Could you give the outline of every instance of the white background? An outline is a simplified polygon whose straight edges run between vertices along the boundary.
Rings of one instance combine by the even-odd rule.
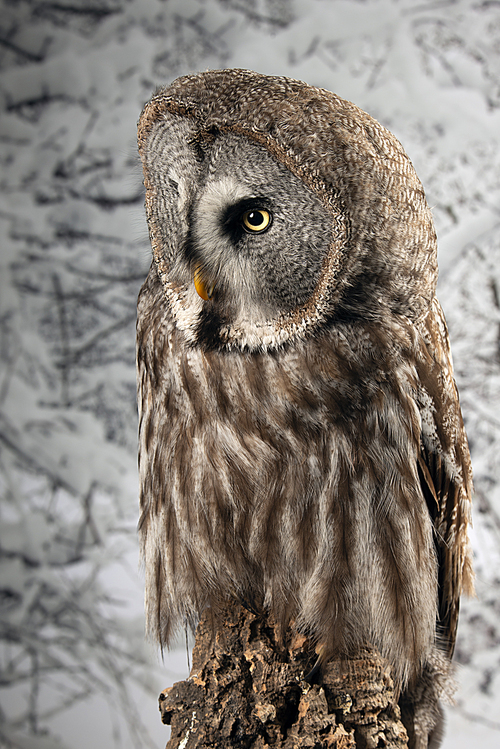
[[[398,136],[414,162],[434,212],[440,247],[440,295],[450,326],[457,378],[472,451],[476,486],[473,541],[476,559],[478,598],[463,603],[456,659],[460,684],[456,706],[450,709],[445,749],[475,746],[492,749],[500,745],[500,172],[500,3],[484,0],[69,0],[65,4],[38,0],[3,1],[0,14],[0,495],[0,746],[28,749],[162,747],[168,737],[157,712],[157,692],[187,673],[184,647],[161,660],[143,638],[142,591],[135,531],[137,508],[134,327],[136,295],[150,260],[140,171],[136,155],[135,128],[142,106],[157,87],[186,72],[222,67],[242,67],[299,78],[334,91],[367,110]]]

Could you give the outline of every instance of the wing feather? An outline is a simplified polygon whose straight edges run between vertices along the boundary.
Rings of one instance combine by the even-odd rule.
[[[422,425],[419,471],[422,487],[434,525],[436,550],[439,567],[438,637],[442,648],[451,656],[454,650],[461,593],[474,594],[474,578],[468,528],[471,522],[472,476],[470,456],[453,369],[447,326],[439,302],[434,298],[431,312],[426,316],[421,333],[424,341],[417,366],[420,386],[419,403]]]

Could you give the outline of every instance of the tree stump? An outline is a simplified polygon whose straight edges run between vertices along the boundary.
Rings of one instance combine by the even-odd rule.
[[[304,636],[280,637],[277,626],[271,621],[235,604],[215,617],[210,610],[205,612],[198,626],[190,676],[160,693],[160,710],[163,722],[171,725],[171,737],[166,749],[231,749],[295,749],[309,747],[313,749],[372,749],[379,747],[406,749],[408,738],[401,719],[388,664],[374,651],[365,651],[355,658],[327,663],[314,676],[307,678],[317,657]]]

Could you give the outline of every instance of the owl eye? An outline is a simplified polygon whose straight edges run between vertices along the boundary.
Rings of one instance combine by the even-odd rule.
[[[264,209],[252,209],[244,212],[242,216],[242,221],[244,229],[248,232],[253,233],[260,233],[269,228],[272,218],[270,213]]]

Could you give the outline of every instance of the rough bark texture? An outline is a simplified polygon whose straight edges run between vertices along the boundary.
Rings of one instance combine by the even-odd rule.
[[[188,679],[164,690],[159,697],[162,722],[171,725],[171,737],[166,749],[222,748],[255,749],[296,749],[300,748],[372,749],[379,747],[407,749],[407,734],[401,720],[388,665],[374,652],[364,651],[357,658],[329,663],[306,681],[316,658],[305,638],[291,638],[285,647],[276,624],[235,605],[216,617],[208,610],[198,625],[191,673]]]

